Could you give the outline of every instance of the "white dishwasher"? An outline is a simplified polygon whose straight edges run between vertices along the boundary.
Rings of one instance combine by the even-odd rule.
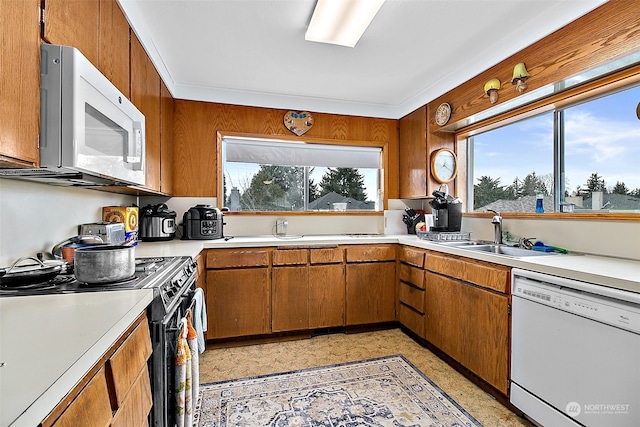
[[[597,427],[640,427],[640,294],[568,279],[517,269],[512,269],[512,329],[510,402],[537,423],[546,427],[578,426]]]

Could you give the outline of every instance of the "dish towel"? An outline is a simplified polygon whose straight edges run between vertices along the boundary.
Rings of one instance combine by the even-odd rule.
[[[176,398],[176,425],[179,427],[192,427],[192,401],[191,378],[192,373],[191,368],[191,353],[187,342],[188,328],[188,322],[186,318],[182,318],[178,326],[180,330],[178,337],[175,377],[175,382],[176,388],[175,392]]]
[[[191,378],[192,400],[192,407],[196,407],[199,393],[199,365],[198,342],[198,336],[192,324],[191,317],[192,319],[192,312],[188,308],[186,317],[188,330],[187,335],[187,341],[191,355]]]
[[[194,295],[195,303],[193,318],[193,325],[196,331],[198,344],[198,352],[201,353],[205,352],[206,346],[204,336],[204,332],[207,331],[207,312],[203,289],[197,287]]]

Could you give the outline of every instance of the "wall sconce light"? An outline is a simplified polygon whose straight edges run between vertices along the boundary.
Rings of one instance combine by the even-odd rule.
[[[527,71],[524,63],[518,63],[514,68],[512,80],[512,84],[516,84],[516,88],[519,93],[523,93],[527,88],[526,80],[531,76]]]
[[[495,78],[494,78],[485,83],[484,88],[485,93],[490,97],[490,102],[493,104],[497,102],[498,98],[498,91],[501,87],[501,83],[499,79]]]

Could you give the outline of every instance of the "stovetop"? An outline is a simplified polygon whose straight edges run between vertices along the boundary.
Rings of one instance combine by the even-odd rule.
[[[135,289],[163,288],[170,284],[172,276],[180,273],[182,269],[189,266],[190,257],[155,257],[153,258],[137,258],[134,278],[114,283],[90,284],[77,281],[73,273],[72,266],[65,272],[46,282],[16,286],[0,286],[0,296],[26,296],[86,292],[97,292],[118,290]]]

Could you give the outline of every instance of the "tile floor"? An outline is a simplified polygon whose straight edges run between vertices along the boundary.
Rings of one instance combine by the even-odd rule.
[[[532,426],[532,424],[512,412],[464,377],[428,350],[418,344],[399,329],[353,334],[341,334],[321,335],[310,339],[219,349],[211,349],[200,355],[200,382],[205,383],[289,371],[397,354],[403,355],[486,427]]]

